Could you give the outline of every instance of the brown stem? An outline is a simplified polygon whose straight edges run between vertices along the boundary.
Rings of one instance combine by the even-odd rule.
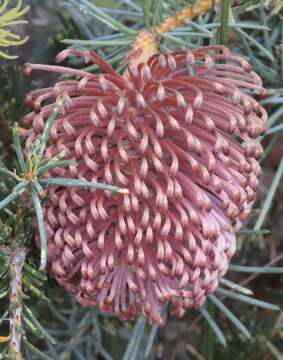
[[[6,246],[0,247],[0,251],[9,258],[10,287],[9,306],[9,315],[10,329],[8,337],[2,337],[2,342],[9,342],[9,349],[8,358],[12,360],[22,360],[21,347],[22,325],[22,304],[23,282],[23,268],[26,258],[26,248],[17,244],[19,235],[23,209],[18,207],[16,215],[16,220],[13,237],[10,246]]]
[[[19,247],[13,251],[10,260],[10,301],[9,309],[10,317],[10,325],[9,348],[9,358],[15,360],[22,360],[21,349],[22,306],[22,269],[24,265],[26,257],[26,249],[23,247]]]
[[[175,16],[165,19],[156,29],[157,32],[161,32],[162,33],[167,32],[171,30],[176,27],[183,26],[186,21],[191,20],[206,13],[208,10],[209,12],[212,2],[212,0],[198,0],[194,5],[190,5],[185,7],[176,13]],[[217,3],[219,2],[216,0],[216,4]]]
[[[166,19],[158,26],[154,30],[152,34],[149,30],[145,30],[140,33],[133,44],[132,49],[129,54],[127,59],[129,64],[137,66],[139,64],[144,63],[153,55],[159,52],[158,47],[158,42],[156,38],[153,33],[163,33],[171,30],[176,27],[182,26],[186,21],[191,20],[209,11],[213,0],[199,0],[193,5],[187,6],[178,12],[172,17]],[[218,0],[214,1],[218,4]],[[124,74],[127,75],[127,72]]]

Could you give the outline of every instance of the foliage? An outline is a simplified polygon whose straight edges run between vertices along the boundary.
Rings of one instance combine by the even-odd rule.
[[[22,0],[17,0],[16,6],[5,13],[4,13],[7,7],[11,1],[9,0],[3,0],[0,5],[0,47],[4,48],[21,45],[25,44],[28,40],[28,36],[22,39],[19,35],[11,32],[5,28],[16,25],[22,24],[26,24],[28,22],[25,20],[18,19],[23,16],[28,12],[30,7],[28,5],[22,9]],[[0,50],[0,57],[10,60],[18,58],[16,55],[11,55],[5,52]]]

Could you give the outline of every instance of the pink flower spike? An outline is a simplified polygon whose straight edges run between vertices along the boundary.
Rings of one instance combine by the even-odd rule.
[[[79,56],[87,62],[96,62],[102,69],[102,73],[96,74],[61,66],[26,65],[26,74],[35,69],[73,75],[73,80],[60,80],[52,87],[34,91],[27,97],[27,103],[33,110],[22,121],[28,132],[26,143],[27,148],[42,131],[50,113],[63,94],[70,98],[64,112],[58,116],[52,128],[46,155],[50,157],[67,150],[67,158],[76,160],[77,166],[50,170],[46,177],[61,177],[102,182],[128,188],[129,194],[114,194],[102,191],[75,188],[51,187],[45,209],[45,219],[48,236],[48,255],[49,269],[60,285],[73,294],[80,303],[86,306],[98,304],[103,312],[115,312],[121,320],[135,319],[141,312],[152,323],[162,324],[161,309],[164,302],[169,301],[176,316],[183,316],[186,309],[202,307],[209,294],[213,293],[226,272],[236,248],[235,233],[251,211],[261,170],[258,161],[262,150],[257,138],[264,132],[267,119],[266,112],[251,95],[264,93],[259,76],[254,73],[246,60],[230,54],[228,49],[215,45],[190,51],[182,51],[165,55],[155,53],[145,64],[130,64],[124,75],[119,75],[98,55],[91,51],[65,50],[56,58],[60,62],[70,55]]]

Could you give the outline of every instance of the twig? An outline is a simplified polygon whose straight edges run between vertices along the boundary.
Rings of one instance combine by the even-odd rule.
[[[196,2],[195,5],[190,5],[186,7],[185,7],[175,14],[175,16],[165,19],[156,29],[157,32],[160,33],[168,32],[174,28],[177,27],[182,26],[187,20],[191,20],[195,18],[204,14],[210,9],[212,0],[203,0]],[[215,1],[218,2],[218,0]]]
[[[191,355],[193,355],[194,358],[198,360],[205,360],[203,356],[198,352],[196,348],[189,344],[186,347],[188,351]]]
[[[23,247],[19,247],[14,250],[11,256],[10,263],[10,272],[11,276],[10,285],[10,303],[9,307],[10,319],[9,351],[9,355],[11,359],[16,360],[22,360],[21,349],[21,336],[22,314],[22,282],[23,280],[22,269],[24,265],[26,257],[26,249]]]
[[[272,266],[274,265],[283,259],[283,252],[276,257],[265,265],[263,266],[266,267]],[[256,273],[251,275],[240,283],[241,286],[244,286],[256,278],[260,275],[261,275],[260,273]]]

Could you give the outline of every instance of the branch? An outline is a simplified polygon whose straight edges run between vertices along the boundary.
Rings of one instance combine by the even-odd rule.
[[[25,262],[26,256],[26,249],[23,247],[19,247],[13,251],[10,261],[10,303],[9,307],[10,319],[9,351],[9,355],[11,359],[20,360],[22,359],[21,350],[21,342],[22,310],[22,291],[23,277],[22,270]]]

